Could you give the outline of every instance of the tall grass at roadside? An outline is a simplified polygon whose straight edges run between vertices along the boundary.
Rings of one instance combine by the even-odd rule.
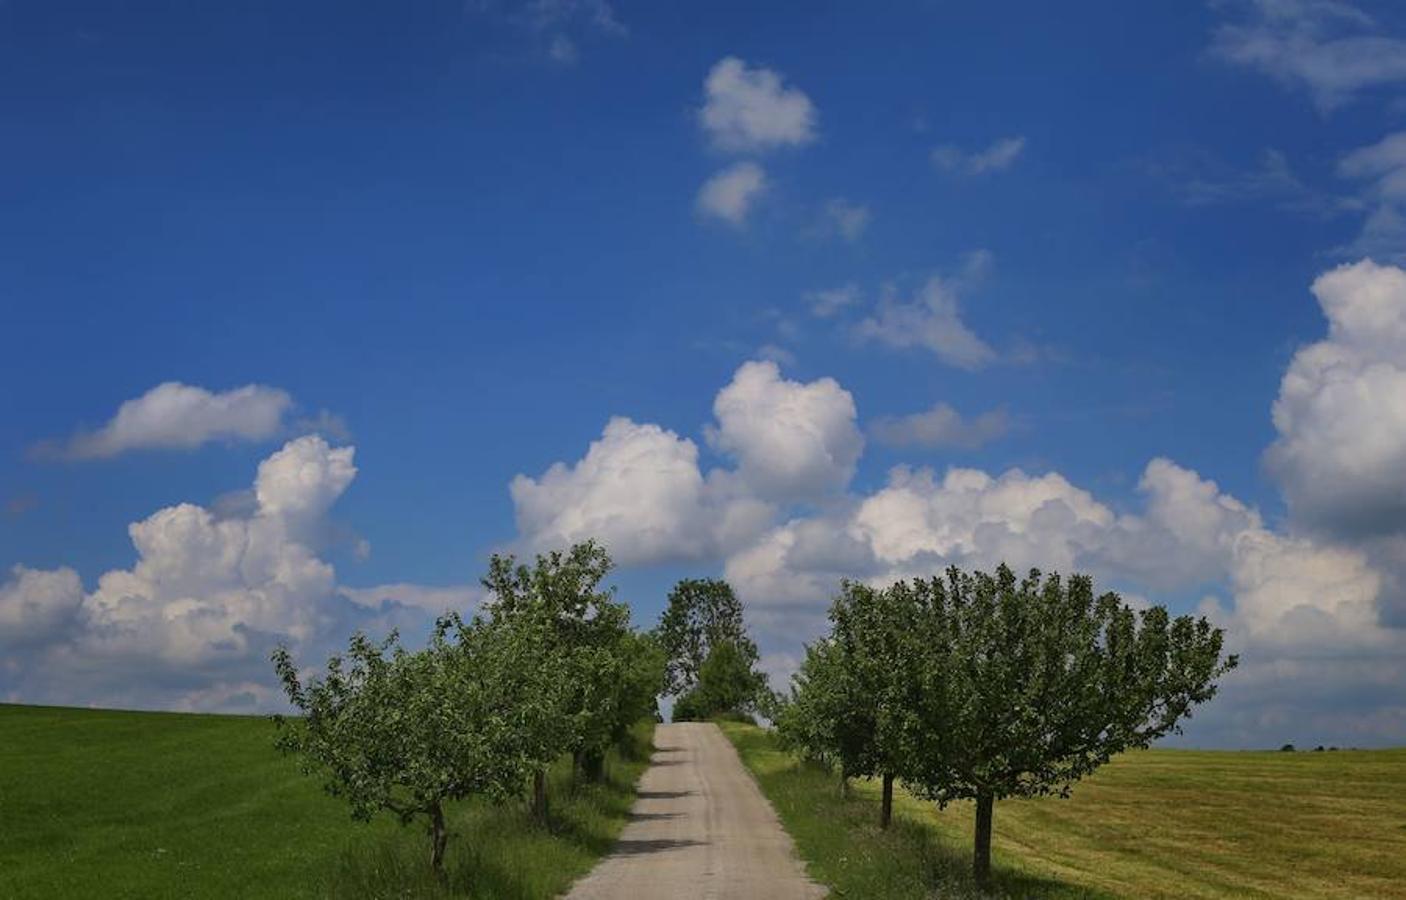
[[[480,802],[458,803],[450,817],[450,844],[446,859],[446,884],[438,883],[429,869],[427,840],[421,831],[411,829],[378,841],[372,853],[351,847],[342,855],[328,882],[329,898],[471,897],[499,900],[541,900],[557,896],[609,851],[628,817],[634,798],[634,785],[646,766],[652,749],[653,723],[641,722],[633,729],[626,747],[609,751],[603,783],[575,781],[569,757],[559,760],[549,773],[550,821],[546,829],[534,822],[524,803],[499,808]]]

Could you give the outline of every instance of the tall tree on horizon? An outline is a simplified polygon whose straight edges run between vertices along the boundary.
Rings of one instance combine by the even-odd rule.
[[[731,643],[751,671],[759,659],[757,647],[746,631],[741,603],[730,585],[723,579],[705,578],[680,580],[669,593],[667,605],[655,634],[666,656],[666,692],[677,697],[697,686],[700,672],[714,647],[724,643]]]

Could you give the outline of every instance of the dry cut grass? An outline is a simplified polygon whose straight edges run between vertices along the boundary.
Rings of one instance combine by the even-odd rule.
[[[1131,897],[1406,898],[1406,749],[1299,753],[1157,750],[1126,753],[1074,788],[1071,799],[1003,800],[996,805],[994,853],[999,893],[1019,897],[1112,896]],[[975,894],[960,870],[969,853],[973,820],[971,804],[955,804],[944,811],[900,792],[895,804],[902,826],[896,835],[882,835],[869,823],[878,817],[878,786],[862,783],[843,801],[829,776],[778,751],[769,736],[758,728],[723,725],[778,808],[814,872],[836,887],[839,896],[927,896],[936,885],[947,895]],[[880,893],[870,893],[863,879],[851,877],[859,869],[907,871],[908,878],[889,877]],[[841,842],[806,822],[851,821],[850,834]]]

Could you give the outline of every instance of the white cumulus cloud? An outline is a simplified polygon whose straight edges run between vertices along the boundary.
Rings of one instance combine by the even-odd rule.
[[[715,509],[711,507],[708,486],[698,464],[698,450],[694,442],[653,424],[640,424],[623,417],[611,418],[600,438],[592,442],[583,458],[574,464],[556,463],[536,479],[519,474],[510,485],[519,531],[535,549],[557,548],[592,537],[601,540],[620,564],[701,557],[717,551],[712,530]]]
[[[576,463],[557,462],[536,478],[518,474],[510,485],[520,539],[530,549],[546,549],[593,537],[602,540],[618,561],[626,565],[719,558],[748,543],[774,520],[779,504],[822,500],[846,487],[863,445],[852,397],[830,378],[804,383],[783,379],[775,362],[760,361],[743,364],[714,400],[716,422],[705,429],[710,445],[736,462],[735,468],[720,467],[703,472],[696,443],[660,426],[616,416]]]
[[[1267,453],[1268,465],[1281,484],[1296,519],[1315,528],[1348,535],[1384,534],[1406,530],[1406,399],[1406,270],[1365,260],[1324,273],[1313,283],[1313,291],[1328,321],[1328,337],[1298,350],[1283,378],[1272,416],[1278,437]]]
[[[7,645],[13,646],[43,641],[60,632],[77,613],[83,597],[82,583],[76,572],[68,567],[46,572],[17,565],[12,568],[9,580],[0,584],[0,651]]]
[[[331,447],[322,437],[306,436],[290,441],[260,464],[249,504],[222,515],[192,502],[165,507],[128,527],[137,560],[129,567],[105,572],[90,593],[71,569],[40,571],[18,566],[0,590],[0,694],[27,702],[74,702],[166,708],[273,709],[280,701],[267,656],[276,644],[285,641],[301,653],[317,657],[344,643],[358,626],[380,634],[396,626],[425,630],[430,597],[403,584],[369,592],[338,589],[333,565],[319,555],[326,514],[356,476],[352,447]]]
[[[708,439],[715,448],[736,458],[739,475],[756,496],[782,501],[813,498],[843,489],[849,483],[863,448],[863,437],[856,425],[856,409],[852,396],[833,379],[823,378],[805,384],[783,379],[775,362],[748,362],[738,369],[731,382],[716,397],[713,409],[718,425],[708,428]]]

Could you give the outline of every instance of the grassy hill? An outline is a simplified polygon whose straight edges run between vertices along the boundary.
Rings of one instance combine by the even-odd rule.
[[[645,753],[610,760],[610,783],[569,794],[569,765],[554,771],[553,828],[534,828],[521,807],[496,808],[474,801],[457,804],[450,815],[449,891],[442,891],[428,876],[427,842],[419,826],[403,828],[388,818],[365,825],[351,821],[346,805],[323,794],[319,785],[273,749],[273,725],[265,718],[105,711],[0,705],[0,898],[101,897],[376,897],[463,896],[506,898],[553,897],[607,851],[625,821]],[[648,749],[647,730],[635,736]]]
[[[1406,749],[1393,750],[1279,753],[1154,750],[1125,754],[1076,787],[1071,799],[1001,800],[995,808],[994,862],[1003,894],[1016,897],[1107,897],[1366,898],[1406,897]],[[752,770],[817,877],[845,897],[927,898],[936,884],[944,897],[970,896],[971,804],[954,804],[945,811],[896,791],[896,826],[889,834],[878,831],[878,786],[859,782],[848,798],[841,798],[834,776],[779,752],[770,734],[750,725],[721,725]]]

